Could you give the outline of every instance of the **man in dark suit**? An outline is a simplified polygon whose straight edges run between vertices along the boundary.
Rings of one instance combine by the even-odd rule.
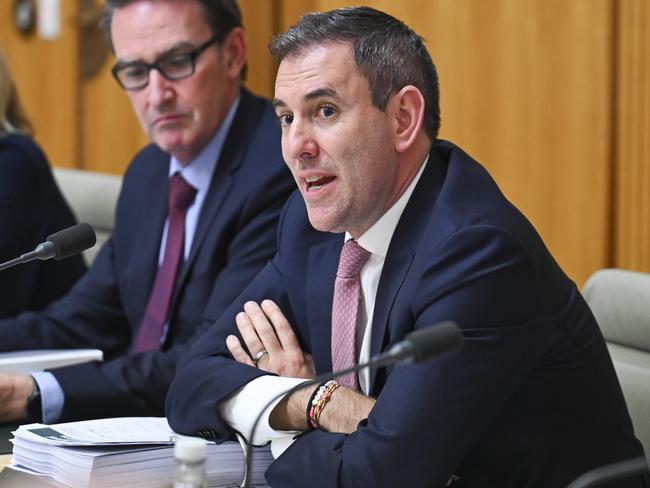
[[[281,216],[277,255],[181,361],[168,395],[167,414],[174,430],[224,440],[237,429],[255,443],[271,440],[276,459],[265,475],[273,487],[327,486],[332,487],[366,486],[561,487],[588,469],[641,454],[614,371],[598,326],[576,287],[559,268],[528,221],[504,197],[486,171],[455,145],[436,139],[439,125],[437,75],[420,37],[396,19],[367,7],[307,15],[271,44],[279,63],[274,104],[281,122],[283,155],[302,193],[291,197]],[[464,341],[459,353],[422,364],[401,365],[300,389],[263,409],[272,398],[318,373],[344,368],[388,349],[410,332],[447,320],[458,322]],[[251,423],[263,410],[261,426],[251,439]],[[638,477],[623,486],[645,486]]]
[[[110,416],[164,415],[164,399],[179,356],[196,334],[206,302],[210,298],[214,312],[226,308],[275,251],[275,231],[280,210],[293,185],[281,158],[279,132],[271,104],[251,94],[241,87],[247,48],[236,1],[175,0],[163,2],[150,0],[109,0],[106,19],[117,61],[112,73],[128,94],[137,115],[153,142],[136,156],[125,175],[117,207],[114,233],[85,277],[67,295],[41,313],[26,313],[0,323],[0,349],[6,351],[21,349],[100,347],[106,361],[64,367],[30,375],[0,375],[1,416],[4,421],[25,418],[27,407],[32,418],[50,422]]]

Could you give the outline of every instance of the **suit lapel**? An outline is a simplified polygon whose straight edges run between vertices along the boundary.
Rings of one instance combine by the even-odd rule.
[[[371,357],[382,352],[389,316],[397,295],[412,264],[414,253],[407,238],[395,232],[387,254],[378,287],[373,315],[371,338],[371,348],[370,353]],[[375,382],[377,370],[373,368],[370,372],[370,383],[371,389]]]
[[[333,239],[313,247],[309,251],[307,275],[306,299],[310,347],[318,373],[331,371],[332,367],[331,356],[331,323],[334,286],[340,253],[345,235],[341,234]]]
[[[183,267],[181,276],[177,282],[175,295],[171,307],[174,307],[178,293],[187,278],[209,232],[218,216],[220,209],[232,187],[234,180],[233,175],[243,159],[247,148],[247,142],[255,128],[260,115],[260,104],[246,91],[242,90],[239,105],[232,124],[223,146],[220,157],[213,174],[207,195],[202,208],[189,256]]]
[[[371,339],[371,357],[382,352],[390,337],[389,330],[390,314],[398,294],[410,270],[424,231],[431,218],[446,172],[446,165],[439,157],[435,151],[431,151],[427,165],[411,196],[392,237],[385,261],[378,287],[373,315]],[[371,370],[370,375],[370,392],[376,391],[377,370]]]
[[[130,274],[135,283],[132,289],[137,293],[141,293],[141,299],[132,301],[140,307],[138,316],[143,316],[158,268],[158,260],[160,252],[161,239],[165,220],[167,215],[169,154],[161,152],[149,163],[155,170],[151,172],[151,178],[146,185],[142,185],[142,190],[146,191],[142,198],[144,217],[139,220],[138,229],[133,232],[136,237],[137,245],[132,246],[133,257],[130,261],[139,270]]]

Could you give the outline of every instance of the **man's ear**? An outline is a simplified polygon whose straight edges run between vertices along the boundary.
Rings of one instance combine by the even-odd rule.
[[[393,118],[394,124],[394,134],[395,148],[396,152],[401,153],[405,152],[412,147],[416,140],[422,129],[425,109],[425,102],[422,94],[419,89],[412,85],[407,85],[395,94],[389,102],[387,109]]]
[[[223,41],[222,46],[222,51],[228,76],[232,79],[240,78],[242,70],[246,62],[247,52],[247,47],[245,35],[243,29],[240,27],[236,27],[231,30]]]

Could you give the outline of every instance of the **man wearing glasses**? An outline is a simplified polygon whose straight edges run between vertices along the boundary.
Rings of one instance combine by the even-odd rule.
[[[0,321],[0,350],[101,347],[106,361],[64,367],[30,375],[0,375],[0,421],[42,421],[47,423],[113,416],[164,415],[164,400],[177,360],[198,331],[208,298],[211,304],[209,316],[219,315],[275,251],[275,229],[280,209],[294,184],[282,161],[279,132],[272,105],[241,88],[245,71],[246,45],[239,8],[234,0],[107,0],[104,25],[117,59],[112,74],[128,95],[141,124],[153,143],[137,154],[126,173],[118,205],[114,232],[91,268],[69,294],[42,312],[23,314],[13,319]]]

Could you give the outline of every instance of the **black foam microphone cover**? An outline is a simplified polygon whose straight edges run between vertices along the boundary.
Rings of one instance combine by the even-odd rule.
[[[55,250],[55,254],[52,259],[61,260],[79,253],[94,246],[96,242],[96,236],[92,227],[86,223],[81,223],[57,232],[47,237],[47,241],[53,243]]]
[[[462,337],[459,327],[453,321],[446,321],[433,326],[419,329],[409,334],[405,337],[405,341],[412,343],[413,362],[417,363],[456,350],[460,346]]]

